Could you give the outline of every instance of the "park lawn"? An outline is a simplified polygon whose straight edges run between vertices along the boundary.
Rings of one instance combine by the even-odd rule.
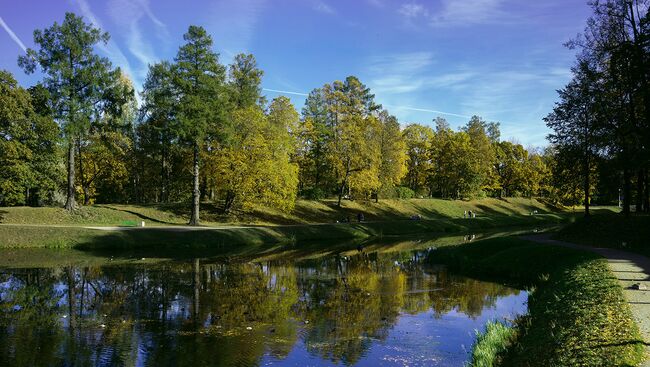
[[[476,365],[527,366],[637,366],[643,359],[643,342],[618,282],[608,268],[605,260],[591,253],[550,245],[544,245],[512,237],[503,237],[439,249],[431,253],[428,259],[429,263],[444,264],[469,275],[505,280],[515,286],[532,290],[528,302],[528,314],[514,322],[514,337],[498,328],[488,331],[499,335],[482,337],[477,347]],[[486,349],[494,351],[506,350],[502,353],[485,353]],[[479,358],[491,358],[496,354],[495,360],[490,362]],[[504,343],[503,348],[499,348],[498,343]]]
[[[501,228],[523,228],[556,226],[571,218],[560,214],[541,214],[532,216],[487,216],[470,219],[454,218],[431,220],[412,220],[406,219],[356,223],[337,223],[213,228],[209,227],[190,228],[186,227],[152,227],[103,230],[77,226],[59,227],[8,224],[0,225],[0,248],[39,247],[127,250],[137,248],[169,249],[190,247],[200,249],[220,248],[230,246],[248,246],[266,243],[295,243],[302,244],[309,241],[378,238],[411,235],[436,234],[479,233]]]
[[[332,223],[348,217],[354,220],[358,213],[363,213],[367,221],[387,221],[407,219],[414,215],[419,215],[424,219],[462,218],[464,212],[472,210],[479,217],[527,216],[536,211],[540,214],[558,213],[558,211],[534,199],[518,198],[507,198],[501,199],[488,198],[468,201],[435,199],[381,200],[377,203],[370,201],[343,201],[341,208],[337,207],[335,200],[297,200],[294,210],[290,212],[264,208],[248,213],[236,212],[227,216],[219,214],[218,208],[210,203],[203,204],[201,214],[202,224],[209,226],[238,225],[244,224],[267,225]],[[100,204],[81,208],[74,212],[70,213],[61,208],[6,207],[0,209],[0,223],[11,224],[85,225],[95,226],[133,226],[143,221],[149,226],[172,225],[185,225],[189,219],[189,205],[182,204],[131,205],[113,204]]]
[[[587,218],[581,217],[558,232],[555,238],[569,242],[598,247],[605,247],[621,249],[636,252],[650,257],[650,215],[646,214],[633,214],[628,218],[621,214],[609,213],[602,214],[595,214]]]

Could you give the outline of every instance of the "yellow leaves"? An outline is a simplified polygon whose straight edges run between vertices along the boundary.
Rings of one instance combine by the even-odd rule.
[[[293,208],[297,191],[298,177],[298,166],[290,161],[290,153],[293,146],[287,129],[281,127],[286,125],[283,117],[276,114],[274,123],[257,106],[236,111],[233,115],[234,135],[232,143],[209,153],[206,162],[206,173],[219,191],[234,196],[235,204],[248,212],[261,206],[270,206],[288,211]]]

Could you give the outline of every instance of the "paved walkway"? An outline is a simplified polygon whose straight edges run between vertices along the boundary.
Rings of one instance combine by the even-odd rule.
[[[622,286],[625,298],[628,302],[634,318],[638,325],[643,339],[646,343],[646,356],[650,357],[650,350],[647,343],[650,343],[650,258],[637,254],[619,250],[607,248],[600,248],[580,245],[551,239],[549,234],[541,234],[539,235],[523,236],[523,238],[537,242],[556,245],[589,251],[596,253],[607,259],[609,267]],[[639,283],[647,288],[643,290],[632,289],[632,286]],[[641,365],[650,367],[650,358],[649,358]]]

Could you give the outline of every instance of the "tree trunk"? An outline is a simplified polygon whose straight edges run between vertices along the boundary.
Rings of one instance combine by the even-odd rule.
[[[208,189],[208,185],[207,180],[205,176],[203,176],[201,180],[200,189],[201,196],[200,199],[205,201],[207,198]]]
[[[90,198],[89,191],[88,182],[86,182],[83,169],[83,158],[81,148],[81,143],[79,139],[77,142],[77,153],[79,160],[79,174],[80,180],[82,187],[84,196],[83,198],[84,206],[89,205]]]
[[[341,207],[341,203],[342,197],[344,193],[345,186],[347,179],[347,175],[346,178],[341,185],[339,190],[337,206],[340,208]]]
[[[589,135],[590,129],[589,118],[585,113],[584,138],[584,168],[583,166],[584,174],[584,217],[587,218],[590,216],[590,148],[590,139]]]
[[[200,308],[200,291],[201,287],[200,268],[200,261],[198,258],[193,260],[193,286],[194,290],[193,303],[193,320],[196,327],[200,324],[199,320]]]
[[[167,202],[167,190],[166,157],[166,150],[164,144],[163,145],[161,153],[161,171],[160,175],[161,175],[160,198],[160,202]]]
[[[229,190],[226,194],[224,201],[223,209],[223,213],[225,214],[229,213],[234,203],[235,197],[234,193],[233,192]]]
[[[584,162],[584,216],[589,218],[590,214],[590,183],[589,156],[587,151]]]
[[[645,182],[645,189],[643,192],[643,208],[646,213],[650,213],[650,187],[648,181],[648,170],[647,168],[643,170],[643,182]]]
[[[200,191],[199,184],[200,180],[199,173],[199,147],[197,142],[194,142],[193,173],[193,181],[192,204],[192,210],[189,225],[194,226],[199,226],[199,219]]]
[[[638,213],[643,212],[644,202],[643,204],[644,190],[644,177],[643,170],[639,169],[637,173],[637,191],[636,200],[635,205],[636,203],[636,210],[634,210]]]
[[[65,209],[69,211],[76,209],[75,192],[75,159],[74,140],[69,141],[68,154],[68,168],[67,181],[67,197],[65,205]]]
[[[346,187],[349,175],[349,165],[348,163],[348,168],[346,168],[346,172],[344,178],[340,187],[338,197],[338,201],[337,205],[340,209],[341,206],[341,203],[342,197],[344,193],[345,187]]]
[[[630,206],[631,180],[630,173],[629,169],[625,168],[624,171],[624,184],[623,193],[624,197],[623,198],[623,212],[626,217],[630,217]]]
[[[76,297],[75,288],[76,286],[74,269],[71,267],[66,267],[68,299],[68,306],[69,326],[69,330],[71,334],[76,327]]]

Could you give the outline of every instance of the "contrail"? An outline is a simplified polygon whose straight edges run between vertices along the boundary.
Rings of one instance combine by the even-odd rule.
[[[308,96],[308,94],[304,93],[287,91],[279,90],[274,89],[262,88],[262,90],[270,92],[280,93],[283,94],[287,94],[303,96]]]
[[[26,47],[22,41],[19,38],[5,22],[2,18],[1,16],[0,18],[0,24],[5,30],[9,35],[24,52],[26,52]]]
[[[419,108],[405,106],[401,106],[389,105],[384,104],[384,106],[391,108],[401,109],[415,111],[421,112],[425,112],[439,114],[453,116],[463,118],[471,118],[471,116],[464,115],[436,110]]]
[[[433,113],[437,114],[446,115],[469,119],[472,116],[469,116],[453,113],[436,110],[430,109],[419,108],[404,106],[389,105],[383,104],[383,106],[391,108],[406,110],[422,112]],[[261,90],[278,93],[304,96],[308,96],[307,93],[287,91],[265,88]]]

